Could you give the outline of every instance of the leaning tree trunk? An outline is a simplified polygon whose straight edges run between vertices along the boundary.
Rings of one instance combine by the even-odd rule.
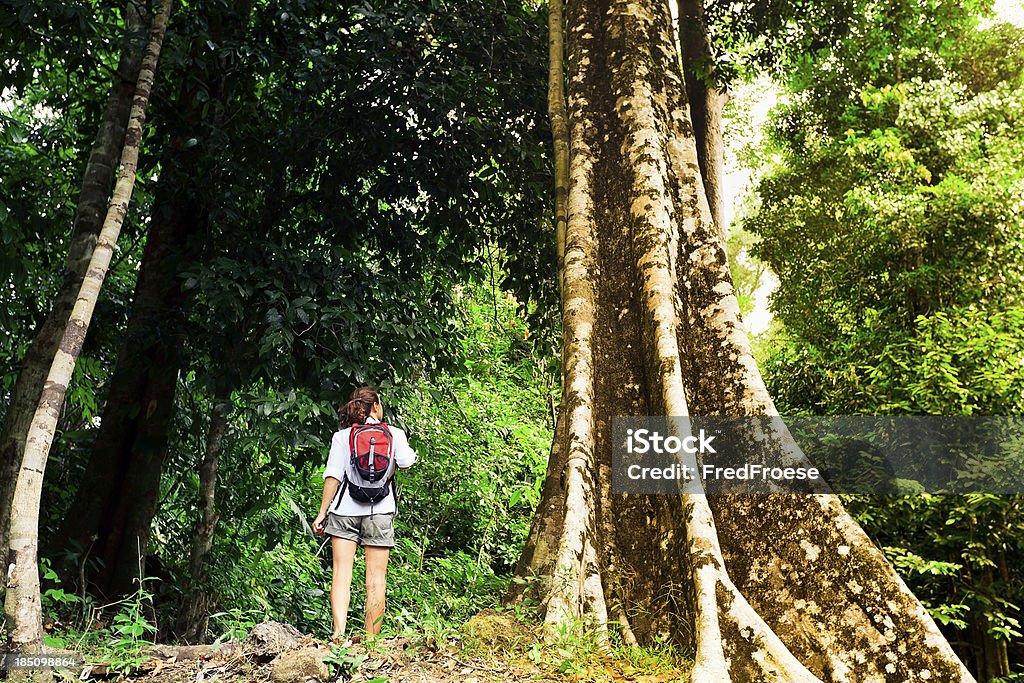
[[[574,2],[568,17],[568,104],[571,173],[562,294],[565,360],[564,401],[542,497],[520,569],[521,577],[540,576],[545,622],[549,629],[579,619],[590,620],[600,632],[615,621],[640,642],[667,636],[695,648],[694,682],[705,682],[973,680],[923,608],[834,496],[821,494],[705,495],[697,482],[675,496],[618,495],[611,491],[612,417],[619,415],[775,415],[775,410],[757,370],[740,319],[720,232],[713,223],[703,185],[667,3],[652,0]],[[782,463],[801,462],[788,434],[770,432],[756,445]]]
[[[711,45],[705,20],[702,0],[679,0],[679,34],[684,77],[699,166],[713,221],[723,235],[727,232],[724,213],[725,204],[722,189],[724,178],[724,158],[723,115],[729,97],[725,87],[718,82]]]
[[[219,455],[227,421],[227,405],[218,401],[211,411],[204,456],[200,469],[199,505],[201,514],[194,527],[190,561],[190,588],[179,614],[177,630],[183,642],[190,644],[201,644],[205,639],[212,599],[205,586],[207,576],[206,567],[206,557],[212,546],[214,530],[220,515],[216,512],[215,498]]]
[[[10,514],[10,556],[7,566],[7,590],[4,606],[12,649],[21,652],[41,652],[43,640],[37,559],[39,507],[46,462],[65,395],[93,313],[127,211],[135,181],[143,124],[157,64],[171,9],[171,0],[162,0],[152,25],[148,44],[141,64],[121,158],[121,169],[105,219],[57,351],[52,360],[44,388],[27,435],[23,460],[15,488]],[[18,677],[16,670],[8,675]]]
[[[112,599],[135,592],[144,564],[152,521],[158,507],[162,470],[167,454],[185,333],[186,303],[181,274],[199,249],[197,236],[208,226],[208,192],[195,170],[203,165],[199,155],[211,153],[204,143],[187,148],[184,141],[204,127],[220,124],[234,85],[225,73],[226,62],[207,52],[215,45],[233,42],[244,36],[252,6],[251,0],[235,0],[206,15],[211,41],[194,41],[190,58],[192,66],[182,83],[177,105],[182,121],[172,138],[172,145],[156,188],[147,243],[133,297],[133,310],[114,368],[98,434],[76,494],[55,541],[54,556],[72,557],[75,551],[88,551],[89,559],[102,563],[96,573],[85,572],[87,589]],[[63,578],[72,585],[79,583],[80,569],[66,564],[58,568]],[[206,103],[196,96],[203,89],[211,102],[219,103],[208,115]]]
[[[89,264],[102,225],[117,169],[117,162],[123,146],[145,41],[135,38],[143,28],[144,18],[133,0],[125,8],[125,40],[103,118],[84,171],[63,279],[50,311],[40,327],[24,358],[0,432],[0,557],[7,556],[10,505],[24,450],[26,437],[41,396],[49,367],[57,349]],[[0,581],[0,597],[5,588]]]

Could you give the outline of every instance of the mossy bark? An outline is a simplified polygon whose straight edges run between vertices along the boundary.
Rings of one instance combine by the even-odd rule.
[[[833,496],[815,493],[756,496],[705,495],[698,483],[674,496],[619,495],[611,491],[611,420],[616,415],[774,415],[775,409],[758,372],[740,318],[721,234],[711,217],[667,3],[654,0],[604,1],[574,3],[567,8],[567,88],[570,178],[562,295],[565,371],[562,407],[542,497],[519,572],[539,596],[549,632],[568,622],[587,621],[600,633],[617,624],[627,641],[665,637],[692,647],[695,657],[694,682],[972,680],[930,618],[884,558]],[[786,432],[767,432],[762,440],[781,463],[803,458]]]

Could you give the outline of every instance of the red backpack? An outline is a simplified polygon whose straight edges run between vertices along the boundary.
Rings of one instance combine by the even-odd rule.
[[[391,490],[396,466],[395,462],[393,437],[388,426],[381,422],[366,424],[352,425],[349,437],[350,459],[346,472],[345,484],[351,492],[353,499],[363,503],[377,503],[384,499]]]

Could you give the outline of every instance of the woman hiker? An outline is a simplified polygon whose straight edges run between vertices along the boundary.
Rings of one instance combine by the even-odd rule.
[[[334,434],[324,474],[324,485],[320,510],[313,524],[314,533],[331,535],[333,564],[331,598],[333,621],[332,640],[339,641],[344,636],[350,599],[350,591],[354,558],[358,543],[364,546],[366,565],[365,631],[369,635],[379,634],[385,610],[386,576],[390,551],[394,544],[394,522],[397,506],[393,477],[395,469],[406,469],[414,464],[417,456],[409,445],[406,434],[400,429],[383,423],[383,408],[377,390],[363,386],[353,392],[348,403],[339,408],[340,430]]]

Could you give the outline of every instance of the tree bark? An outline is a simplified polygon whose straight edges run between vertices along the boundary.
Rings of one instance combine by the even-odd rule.
[[[205,587],[206,578],[205,559],[212,545],[214,531],[220,515],[216,512],[215,499],[219,452],[227,421],[227,405],[218,401],[211,411],[204,456],[200,469],[199,505],[201,514],[194,527],[190,561],[190,572],[191,586],[179,615],[178,630],[184,643],[201,644],[205,639],[209,618],[209,611],[212,601]]]
[[[185,149],[182,142],[200,126],[216,125],[216,119],[203,120],[203,106],[195,97],[194,88],[205,86],[210,101],[229,102],[231,89],[220,61],[196,51],[206,51],[206,41],[194,41],[192,59],[196,66],[188,73],[178,100],[182,123],[158,181],[147,242],[133,298],[133,309],[113,373],[97,438],[78,489],[56,540],[55,555],[69,557],[90,547],[90,560],[99,560],[99,571],[87,574],[88,590],[111,599],[133,593],[142,577],[151,524],[158,507],[162,469],[167,453],[185,330],[185,304],[180,273],[195,258],[196,238],[206,227],[208,219],[207,201],[193,170],[202,145]],[[218,13],[207,16],[211,41],[217,45],[244,35],[251,6],[250,0],[239,0]],[[59,566],[63,581],[74,586],[79,582],[77,567]]]
[[[203,221],[198,204],[162,178],[158,183],[147,241],[133,298],[133,309],[115,364],[97,437],[74,499],[55,540],[55,556],[72,557],[90,547],[89,560],[99,560],[99,571],[86,574],[88,586],[78,586],[78,567],[61,566],[62,581],[80,589],[85,588],[110,599],[137,591],[152,518],[158,505],[160,477],[166,452],[181,359],[184,320],[180,273],[187,240],[199,231]]]
[[[54,301],[26,354],[0,432],[0,557],[7,557],[10,506],[24,451],[26,437],[41,396],[46,378],[86,272],[102,225],[117,169],[117,163],[123,146],[145,41],[137,35],[144,29],[145,11],[130,0],[125,6],[125,39],[101,123],[84,171],[63,279]],[[5,587],[0,583],[0,600]]]
[[[63,401],[94,310],[133,191],[146,109],[171,8],[171,0],[162,0],[150,32],[150,36],[141,65],[121,156],[121,170],[100,232],[57,351],[51,361],[44,388],[27,435],[24,454],[15,489],[10,514],[10,556],[7,565],[7,591],[4,604],[12,650],[28,653],[42,651],[43,638],[37,557],[39,508],[45,466]],[[51,678],[50,672],[39,673],[10,671],[9,678]]]
[[[724,180],[724,159],[723,116],[729,97],[724,85],[717,82],[717,76],[705,19],[702,0],[679,0],[679,32],[683,69],[691,120],[698,156],[698,162],[713,221],[725,238],[727,230],[724,213],[725,206],[721,187]]]
[[[583,619],[600,633],[615,621],[640,642],[666,636],[694,648],[694,682],[972,680],[926,612],[834,496],[821,494],[705,495],[697,479],[675,496],[618,495],[611,492],[612,417],[619,415],[776,415],[743,330],[720,231],[713,221],[702,178],[667,3],[651,0],[595,0],[571,5],[567,16],[570,177],[562,298],[565,359],[564,402],[542,496],[519,577],[538,576],[548,630]],[[805,462],[787,433],[771,430],[749,444],[781,465]]]
[[[564,271],[565,236],[568,206],[569,178],[569,136],[565,98],[564,75],[564,22],[562,8],[560,2],[549,2],[549,76],[548,99],[549,117],[552,131],[555,189],[555,216],[557,265],[559,275]]]
[[[564,70],[564,16],[561,2],[549,2],[549,70],[548,105],[554,155],[555,212],[557,265],[560,292],[564,293],[566,234],[570,180],[569,165],[569,133],[565,97]],[[533,520],[531,531],[517,565],[516,575],[521,579],[512,583],[505,597],[506,602],[522,600],[527,596],[535,597],[538,587],[531,577],[525,579],[530,567],[550,567],[552,549],[558,529],[548,524],[554,517],[550,514],[536,514]],[[552,511],[561,506],[563,488],[560,483],[565,463],[563,439],[565,429],[566,383],[566,353],[563,347],[560,367],[562,394],[555,420],[556,435],[552,443],[542,497]]]

